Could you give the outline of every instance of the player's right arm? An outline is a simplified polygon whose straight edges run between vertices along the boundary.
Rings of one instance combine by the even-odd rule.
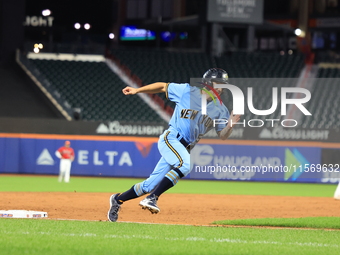
[[[62,156],[59,150],[59,148],[55,153],[55,154],[58,158],[62,158]]]
[[[231,114],[229,118],[227,126],[219,132],[218,133],[220,139],[225,140],[230,136],[233,130],[233,124],[231,123],[237,123],[240,119],[240,115],[234,115],[232,111]]]
[[[128,87],[130,86],[125,87],[122,91],[124,94],[125,95],[133,95],[139,93],[149,93],[153,94],[158,93],[162,93],[166,92],[167,83],[163,82],[157,82],[138,88]]]

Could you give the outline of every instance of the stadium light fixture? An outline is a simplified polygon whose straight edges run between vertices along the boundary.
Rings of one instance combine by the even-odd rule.
[[[88,30],[92,27],[91,26],[89,23],[85,23],[87,24],[84,24],[84,27],[87,31]]]
[[[294,29],[296,30],[294,31],[296,36],[301,37],[305,37],[305,31],[304,31],[299,28],[296,28],[298,29]]]
[[[302,30],[298,28],[296,29],[295,30],[295,35],[300,36],[302,32]]]
[[[42,10],[42,15],[46,17],[46,16],[50,16],[51,14],[51,10],[47,9],[43,9],[45,10]]]
[[[35,43],[33,48],[33,52],[35,53],[39,53],[42,48],[43,50],[43,46],[44,47],[42,43]]]

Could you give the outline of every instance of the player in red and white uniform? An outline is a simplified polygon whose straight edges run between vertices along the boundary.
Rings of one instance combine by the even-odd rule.
[[[70,147],[71,145],[70,141],[65,141],[65,142],[64,146],[60,147],[55,153],[55,154],[59,159],[60,157],[60,164],[58,181],[61,182],[64,180],[67,184],[69,182],[70,178],[70,174],[72,162],[74,159],[74,150]]]

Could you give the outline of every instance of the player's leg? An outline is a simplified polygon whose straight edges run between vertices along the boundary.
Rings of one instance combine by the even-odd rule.
[[[153,213],[158,213],[160,210],[157,205],[157,201],[160,195],[177,184],[178,180],[189,174],[191,169],[190,160],[190,154],[183,145],[177,138],[177,132],[166,132],[160,140],[158,144],[160,153],[169,165],[173,166],[162,178],[150,195],[140,202],[141,207],[149,209]]]
[[[71,161],[69,160],[65,160],[65,169],[64,180],[67,184],[69,182],[70,178],[71,165]]]
[[[336,190],[334,194],[334,198],[338,200],[340,200],[340,181],[339,183]]]
[[[179,179],[184,177],[190,173],[191,168],[190,159],[190,155],[188,151],[178,139],[177,137],[177,132],[172,131],[165,133],[164,138],[159,140],[159,150],[161,154],[167,162],[169,164],[173,166],[173,167],[164,177],[161,182],[151,194],[155,194],[155,195],[159,196],[163,193],[168,189],[176,185]],[[164,185],[161,184],[164,183]]]
[[[110,208],[108,212],[108,217],[109,221],[113,222],[117,221],[120,208],[121,204],[126,201],[139,197],[152,191],[155,187],[162,179],[167,172],[169,171],[171,166],[162,158],[161,158],[154,169],[154,170],[148,178],[142,182],[134,185],[128,190],[122,193],[115,194],[110,197]]]
[[[64,159],[60,161],[62,161],[62,171],[63,175],[62,173],[62,178],[64,181],[64,182],[66,181],[65,177],[66,179],[66,175],[68,164],[67,165],[68,161],[69,160]]]
[[[144,195],[151,192],[158,184],[163,178],[166,173],[170,170],[171,166],[167,163],[163,157],[162,157],[157,164],[154,169],[154,170],[147,179],[141,182],[134,185],[128,190],[122,193],[118,194],[115,198],[118,203],[118,204],[122,204],[124,202]]]
[[[65,172],[64,161],[62,160],[60,160],[59,171],[58,181],[61,182],[63,181],[64,176]]]
[[[127,191],[118,195],[116,198],[117,202],[121,204],[126,201],[136,198],[151,192],[159,183],[163,178],[166,173],[171,169],[171,166],[167,163],[163,157],[159,160],[153,171],[147,179],[141,182],[134,185]]]

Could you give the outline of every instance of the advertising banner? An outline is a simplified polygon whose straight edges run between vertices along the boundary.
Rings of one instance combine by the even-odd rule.
[[[328,149],[316,147],[286,145],[263,144],[225,144],[210,139],[211,143],[203,142],[195,146],[191,153],[192,172],[185,178],[196,179],[242,181],[262,181],[335,183],[339,181],[340,175],[339,161],[337,161],[339,149]],[[86,137],[83,139],[69,137],[64,137],[71,141],[71,146],[75,152],[75,159],[72,164],[71,175],[93,176],[128,177],[139,177],[144,178],[148,177],[160,158],[156,138],[143,138],[137,137],[133,138],[121,137],[112,138],[107,140]],[[56,176],[59,172],[59,159],[55,154],[56,150],[64,144],[65,139],[52,138],[0,137],[0,173],[51,174]]]
[[[319,182],[322,177],[322,171],[328,172],[327,168],[321,169],[320,158],[321,149],[312,147],[259,146],[249,145],[228,145],[206,144],[200,144],[195,147],[191,154],[191,158],[193,166],[190,176],[191,178],[200,179],[239,180],[244,180],[294,182]]]
[[[160,157],[157,147],[157,143],[153,141],[139,139],[139,141],[129,142],[131,141],[70,140],[71,146],[75,152],[75,159],[72,164],[71,175],[98,176],[113,176],[136,177],[146,177],[150,174]],[[54,154],[59,147],[63,146],[64,140],[48,139],[29,139],[7,138],[0,138],[0,172],[5,173],[59,174],[59,158]]]

